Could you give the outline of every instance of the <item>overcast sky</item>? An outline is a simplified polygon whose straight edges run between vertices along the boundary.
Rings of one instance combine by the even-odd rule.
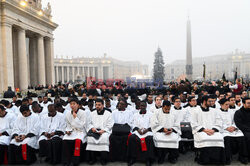
[[[55,55],[73,57],[81,56],[88,57],[101,57],[105,52],[109,56],[123,60],[138,60],[151,66],[153,62],[155,52],[159,45],[163,52],[165,63],[169,63],[177,59],[185,59],[186,53],[186,24],[188,12],[190,16],[192,27],[192,41],[193,57],[208,56],[218,54],[225,54],[233,51],[237,48],[243,51],[250,53],[250,0],[69,0],[43,0],[44,4],[51,2],[53,19],[59,26],[54,33],[55,41]]]

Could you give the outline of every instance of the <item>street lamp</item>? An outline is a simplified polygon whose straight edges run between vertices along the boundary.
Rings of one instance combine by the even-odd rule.
[[[20,1],[20,4],[22,7],[26,7],[27,5],[27,0],[23,1]]]
[[[38,13],[39,16],[42,16],[43,14],[44,13],[40,10]]]

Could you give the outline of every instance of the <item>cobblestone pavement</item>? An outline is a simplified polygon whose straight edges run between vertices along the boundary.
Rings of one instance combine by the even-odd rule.
[[[184,155],[180,154],[180,158],[179,156],[178,161],[176,164],[171,164],[167,161],[164,162],[164,164],[160,165],[159,166],[171,165],[176,166],[199,166],[199,164],[195,163],[194,160],[194,154],[193,152],[189,152]],[[127,163],[123,162],[110,162],[106,164],[108,165],[106,166],[127,166]],[[234,156],[232,161],[231,166],[246,166],[237,161],[237,156]],[[32,165],[35,166],[43,166],[48,165],[50,164],[44,163],[39,164],[38,162]],[[144,166],[145,164],[140,162],[139,163],[135,163],[134,166]],[[101,166],[101,165],[98,161],[97,163],[92,166]],[[83,166],[88,165],[87,163],[81,163],[80,166]],[[153,166],[158,166],[156,161],[154,164],[153,162]],[[250,163],[247,165],[250,166]]]

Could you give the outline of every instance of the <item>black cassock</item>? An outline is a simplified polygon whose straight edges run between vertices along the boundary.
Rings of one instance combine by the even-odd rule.
[[[125,161],[127,158],[127,154],[128,138],[129,138],[131,134],[130,133],[130,126],[126,124],[114,124],[113,128],[112,133],[110,136],[110,157],[111,161]]]
[[[62,145],[62,139],[59,137],[55,137],[49,140],[41,140],[39,143],[40,146],[39,151],[39,155],[40,157],[44,157],[48,158],[46,160],[50,162],[52,164],[56,164],[61,163],[61,159]]]
[[[56,164],[61,163],[62,140],[63,134],[64,136],[64,131],[66,127],[65,118],[63,114],[58,112],[53,116],[49,116],[49,114],[44,114],[41,118],[41,120],[40,137],[38,141],[39,145],[39,156],[42,157],[46,157],[46,161],[50,162],[52,164]],[[55,133],[55,135],[49,137],[44,133]]]
[[[11,144],[9,146],[9,153],[8,160],[9,164],[26,164],[28,165],[34,163],[36,160],[36,149],[35,149],[28,145],[18,146]]]
[[[63,140],[62,149],[62,163],[64,164],[68,164],[73,163],[75,165],[80,165],[78,164],[82,161],[86,161],[87,156],[88,157],[86,153],[86,143],[82,143],[81,141],[77,139],[78,140]]]
[[[237,111],[236,112],[234,116],[234,120],[236,125],[243,133],[245,138],[248,151],[248,157],[250,160],[250,110],[248,110],[243,107],[242,107]]]
[[[147,113],[146,110],[140,110],[140,112],[133,115],[133,134],[129,137],[128,146],[128,157],[129,161],[133,160],[136,161],[136,159],[142,161],[152,162],[155,158],[155,150],[153,138],[153,134],[150,125],[151,112]],[[147,131],[147,132],[143,134],[140,132],[139,133],[140,129],[143,133],[144,130]]]
[[[8,148],[8,146],[6,145],[0,145],[0,165],[4,164],[8,164],[8,154],[7,156],[8,152],[7,154]]]
[[[143,161],[149,160],[150,161],[154,161],[155,157],[155,149],[153,140],[153,136],[147,136],[147,137],[143,139],[145,139],[145,143],[142,143],[142,140],[136,135],[134,134],[129,137],[128,152],[128,158],[132,158]]]

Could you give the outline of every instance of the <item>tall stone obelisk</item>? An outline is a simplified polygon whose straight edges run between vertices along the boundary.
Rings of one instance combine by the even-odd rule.
[[[191,33],[191,22],[188,16],[187,25],[187,36],[186,51],[186,78],[190,81],[194,80],[193,79],[192,75],[193,73],[192,58],[192,48]]]

